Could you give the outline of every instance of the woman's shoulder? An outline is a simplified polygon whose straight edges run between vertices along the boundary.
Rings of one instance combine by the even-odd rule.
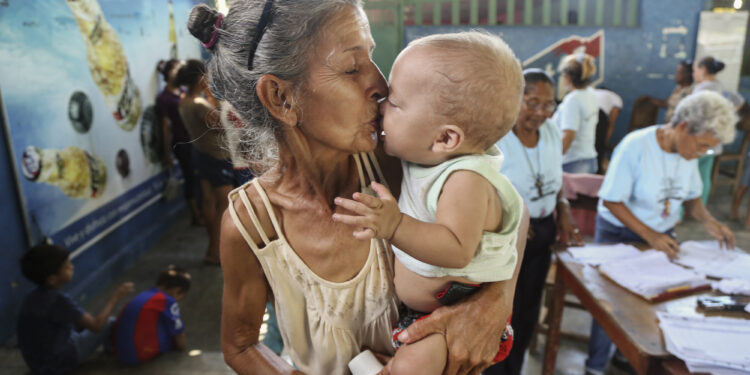
[[[554,124],[549,118],[539,127],[541,138],[544,138],[544,142],[559,142],[561,139],[561,133],[559,127]]]
[[[234,241],[243,242],[251,242],[260,247],[264,247],[264,241],[261,232],[269,239],[276,237],[275,231],[271,217],[258,187],[259,182],[252,182],[244,185],[230,192],[228,197],[229,201],[229,208],[225,213],[222,222],[222,233],[226,231],[230,234]],[[257,223],[253,220],[253,216],[257,219]]]

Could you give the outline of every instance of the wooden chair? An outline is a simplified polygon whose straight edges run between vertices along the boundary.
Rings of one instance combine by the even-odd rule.
[[[659,107],[652,102],[649,96],[641,96],[634,101],[632,113],[629,126],[628,133],[648,126],[655,125],[658,119]]]

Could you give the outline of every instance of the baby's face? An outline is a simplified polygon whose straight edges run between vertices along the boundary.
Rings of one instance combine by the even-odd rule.
[[[397,58],[391,70],[389,95],[380,105],[384,134],[382,138],[386,153],[406,161],[421,164],[432,164],[435,156],[431,151],[431,147],[442,116],[437,115],[435,105],[436,101],[435,82],[440,78],[435,76],[434,69],[430,61],[430,56],[423,48],[417,49],[412,48],[404,51]]]

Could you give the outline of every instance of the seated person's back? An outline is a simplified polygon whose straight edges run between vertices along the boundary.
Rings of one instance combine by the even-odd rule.
[[[157,280],[156,286],[137,295],[125,306],[118,317],[114,333],[115,351],[119,360],[126,364],[135,365],[152,359],[161,353],[177,350],[183,350],[185,346],[184,327],[177,302],[181,300],[187,292],[190,286],[190,275],[182,269],[170,266],[160,273]]]

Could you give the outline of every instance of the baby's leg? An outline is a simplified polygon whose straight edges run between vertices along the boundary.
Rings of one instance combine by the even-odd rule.
[[[396,353],[391,362],[391,375],[408,375],[417,374],[432,375],[430,374],[438,375],[442,374],[447,361],[447,346],[443,335],[437,334],[432,334],[414,343],[402,346]]]

